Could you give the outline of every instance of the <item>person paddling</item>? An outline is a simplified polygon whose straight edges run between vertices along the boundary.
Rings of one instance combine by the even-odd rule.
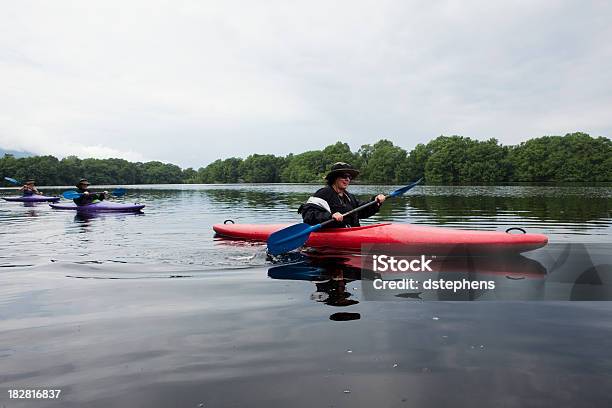
[[[36,188],[34,179],[27,179],[25,183],[18,191],[22,191],[23,196],[41,195],[42,193]]]
[[[352,194],[347,191],[350,182],[359,175],[359,171],[349,164],[343,162],[339,162],[332,165],[331,170],[325,177],[327,186],[320,189],[304,204],[301,205],[298,211],[302,216],[304,223],[311,225],[319,224],[332,218],[336,221],[324,226],[328,228],[357,227],[360,226],[359,219],[367,218],[375,214],[379,211],[381,205],[385,200],[385,195],[379,194],[373,198],[377,203],[367,207],[362,210],[345,217],[341,215],[366,203],[359,200]]]
[[[83,178],[79,180],[76,186],[77,188],[77,192],[82,195],[73,199],[73,200],[77,206],[83,206],[102,201],[109,195],[107,191],[100,193],[94,193],[89,191],[88,188],[90,184],[87,179]]]

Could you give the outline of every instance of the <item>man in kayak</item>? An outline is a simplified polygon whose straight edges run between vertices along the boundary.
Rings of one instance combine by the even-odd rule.
[[[364,204],[364,202],[359,201],[355,196],[347,191],[350,182],[358,176],[359,171],[349,164],[342,162],[338,162],[333,165],[330,172],[325,177],[327,186],[320,189],[304,204],[301,205],[298,211],[302,216],[305,223],[312,225],[317,225],[332,218],[336,221],[329,224],[325,228],[360,227],[359,219],[366,218],[371,216],[378,212],[381,205],[385,201],[385,197],[382,193],[374,197],[376,204],[369,206],[358,212],[345,217],[341,215]]]
[[[76,186],[77,188],[77,192],[81,195],[73,200],[77,206],[83,206],[102,201],[107,197],[108,193],[107,191],[100,193],[93,193],[88,190],[90,184],[86,178],[81,178]]]
[[[25,183],[18,191],[22,191],[23,196],[41,195],[42,193],[38,191],[36,187],[35,186],[35,180],[33,179],[27,179]]]

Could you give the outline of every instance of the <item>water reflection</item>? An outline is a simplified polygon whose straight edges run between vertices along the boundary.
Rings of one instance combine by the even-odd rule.
[[[28,217],[37,217],[39,216],[39,212],[33,209],[26,211],[25,216]]]
[[[292,265],[269,265],[262,244],[238,243],[219,245],[212,237],[211,225],[238,216],[250,222],[296,222],[295,206],[317,186],[187,186],[131,189],[129,200],[147,200],[146,216],[110,214],[85,220],[43,205],[31,208],[0,202],[0,256],[3,329],[0,336],[3,389],[50,385],[63,388],[62,406],[145,406],[149,407],[190,406],[396,406],[416,405],[427,407],[456,405],[460,407],[487,406],[609,406],[610,350],[605,339],[612,336],[609,302],[422,302],[429,294],[405,289],[383,302],[368,301],[360,259],[336,254],[313,260],[301,254],[287,256]],[[531,299],[592,299],[591,295],[606,296],[611,285],[610,247],[573,244],[585,232],[587,239],[601,241],[610,236],[610,216],[600,209],[580,222],[551,218],[548,210],[534,220],[530,202],[513,201],[512,197],[554,197],[564,208],[568,191],[610,204],[609,190],[496,187],[476,188],[425,187],[414,192],[420,196],[443,197],[426,208],[408,196],[379,214],[395,222],[437,223],[443,210],[445,223],[472,228],[505,229],[509,224],[529,225],[562,243],[521,256],[518,270],[483,273],[495,266],[482,259],[473,269],[515,294],[529,295]],[[445,276],[479,277],[469,266],[454,260]],[[473,208],[459,207],[464,213],[451,213],[460,196],[472,197]],[[355,192],[368,197],[380,188],[359,185]],[[485,300],[487,292],[473,290],[465,300]],[[211,190],[235,190],[232,203]],[[258,201],[269,193],[277,200],[267,208]],[[491,208],[486,197],[494,197],[500,208]],[[508,197],[515,206],[502,208]]]
[[[360,300],[346,289],[351,282],[361,281],[361,300],[443,300],[447,301],[504,300],[612,300],[612,244],[557,244],[523,255],[511,254],[504,256],[454,256],[432,257],[431,268],[434,272],[381,272],[374,270],[371,255],[346,254],[341,256],[307,252],[303,252],[301,261],[288,264],[276,265],[268,269],[268,276],[273,279],[309,281],[315,285],[316,290],[311,296],[311,300],[333,306],[350,306],[358,304]],[[391,290],[377,290],[374,284],[376,280],[400,282],[416,281],[415,287],[401,287]],[[463,286],[459,289],[450,287],[431,288],[424,285],[424,281],[447,282],[461,282]]]
[[[137,201],[146,203],[145,217],[128,214],[87,214],[75,216],[73,212],[52,210],[46,203],[25,208],[23,203],[0,202],[0,235],[8,245],[19,246],[24,254],[39,263],[45,263],[52,259],[80,261],[84,258],[91,260],[111,260],[152,264],[159,263],[202,265],[213,267],[266,265],[264,257],[258,256],[248,262],[237,260],[263,251],[262,245],[219,245],[213,236],[212,225],[230,219],[246,223],[295,223],[301,221],[296,209],[321,185],[199,185],[127,186],[127,196],[113,201],[133,203]],[[548,234],[552,242],[597,242],[610,236],[612,231],[612,189],[605,187],[453,186],[419,186],[401,198],[387,201],[379,214],[364,221],[364,225],[383,221],[432,225],[444,225],[451,228],[501,230],[515,226],[527,227],[527,232]],[[364,200],[381,191],[391,191],[399,186],[378,186],[356,185],[351,190]],[[73,251],[72,232],[81,232],[94,235],[88,245],[80,247],[77,256]],[[46,188],[50,194],[57,195],[69,188]],[[96,186],[96,190],[116,188],[120,186]],[[3,262],[10,264],[10,257],[6,256]]]
[[[467,196],[438,195],[434,196],[409,196],[405,199],[411,207],[430,214],[441,223],[500,216],[517,215],[549,222],[561,222],[568,223],[591,222],[599,220],[605,220],[609,221],[612,208],[612,200],[608,197],[599,197],[575,195],[555,196]]]
[[[335,307],[346,307],[355,305],[360,302],[353,298],[353,294],[347,290],[347,285],[354,281],[361,279],[361,269],[352,266],[347,262],[347,258],[331,256],[323,257],[311,255],[303,258],[305,260],[293,264],[276,266],[268,269],[268,277],[273,279],[292,280],[300,280],[312,282],[315,286],[315,291],[310,295],[310,299],[316,302]],[[360,313],[338,312],[330,315],[330,320],[342,321],[353,320],[359,320]]]
[[[113,217],[115,220],[119,220],[124,217],[143,216],[146,214],[142,211],[132,212],[94,212],[76,212],[74,218],[74,222],[78,224],[90,224],[92,220],[99,218],[109,217]]]
[[[300,205],[308,199],[309,194],[305,193],[297,193],[289,192],[285,193],[270,191],[245,191],[230,189],[232,190],[207,190],[205,192],[212,201],[228,205],[238,205],[245,208],[262,209],[267,209],[279,207],[295,208],[295,213]]]

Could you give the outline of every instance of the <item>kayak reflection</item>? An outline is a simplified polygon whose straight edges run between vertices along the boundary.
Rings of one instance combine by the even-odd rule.
[[[357,296],[350,297],[351,301],[376,300],[442,300],[455,301],[488,300],[522,301],[529,300],[553,300],[612,301],[612,244],[558,243],[525,255],[471,256],[427,256],[432,271],[406,272],[381,271],[379,262],[374,268],[372,254],[346,254],[317,251],[303,251],[283,260],[286,264],[275,266],[269,270],[269,277],[276,279],[303,280],[317,283],[317,292],[323,292],[313,299],[324,303],[329,296],[329,304],[350,305],[349,297],[339,298],[338,294],[345,290],[349,281],[361,280],[360,291]],[[298,254],[303,258],[296,263]],[[409,286],[410,279],[417,283]]]
[[[97,218],[112,217],[115,219],[128,217],[132,217],[136,215],[145,215],[145,213],[141,211],[139,212],[123,213],[117,212],[113,213],[107,212],[86,211],[82,212],[78,211],[74,216],[74,222],[77,224],[81,224],[84,226],[89,226],[91,223],[91,221]]]

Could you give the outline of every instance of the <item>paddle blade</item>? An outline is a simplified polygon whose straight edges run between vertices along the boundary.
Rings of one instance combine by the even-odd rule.
[[[322,268],[311,266],[301,262],[299,265],[284,265],[270,268],[268,271],[268,277],[273,279],[290,280],[319,281],[328,280],[330,276],[325,276],[325,270]]]
[[[77,198],[81,196],[82,195],[75,191],[67,191],[63,193],[62,192],[62,196],[67,199],[73,199]]]
[[[422,181],[422,178],[418,180],[417,181],[410,184],[394,191],[389,194],[390,197],[396,197],[402,195],[417,185]]]
[[[126,190],[123,188],[118,188],[112,191],[111,190],[111,195],[118,197],[122,196],[126,194]]]
[[[20,185],[21,183],[15,179],[13,178],[8,177],[4,177],[5,180],[15,185]]]
[[[273,255],[278,255],[298,248],[304,245],[308,239],[310,233],[316,229],[320,228],[320,224],[313,226],[303,223],[299,224],[296,224],[278,231],[277,231],[270,235],[267,241],[268,252]]]

